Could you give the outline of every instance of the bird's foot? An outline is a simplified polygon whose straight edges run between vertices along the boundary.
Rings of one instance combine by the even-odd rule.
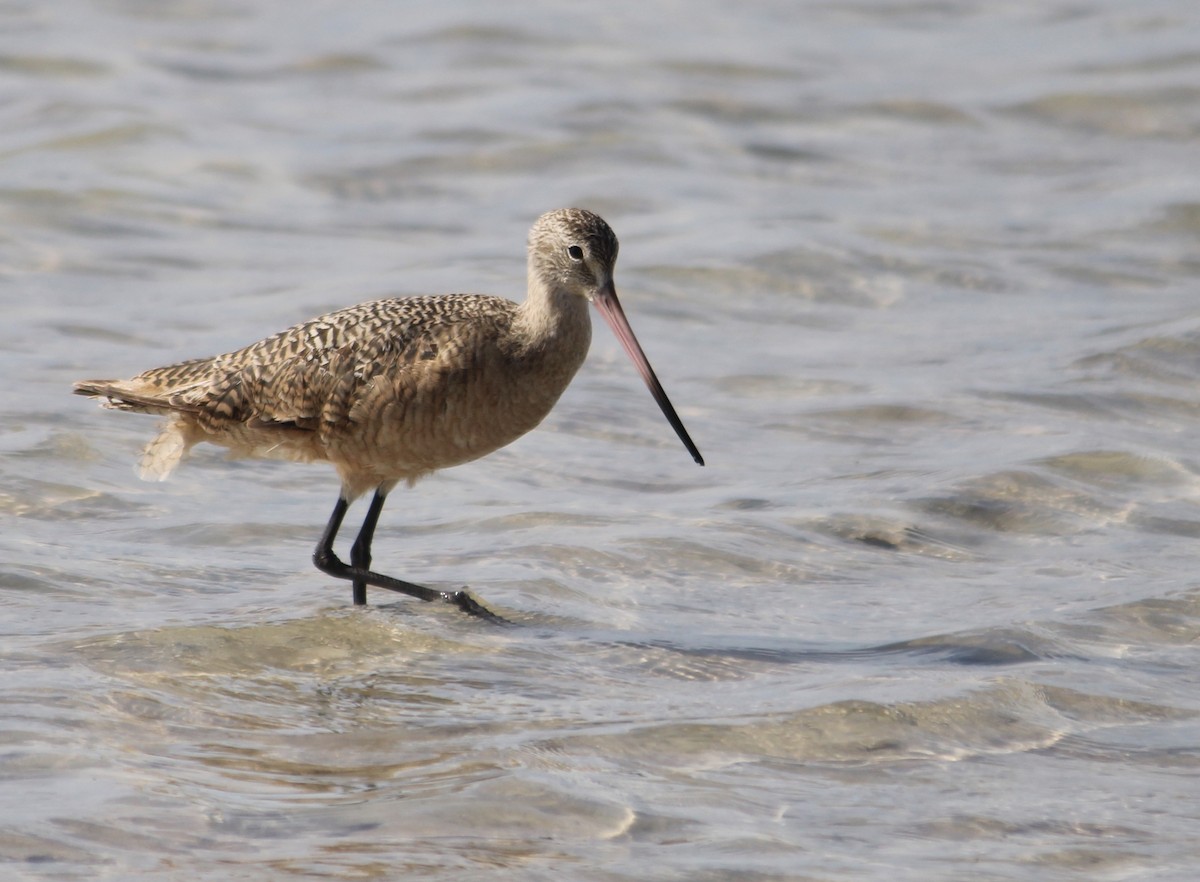
[[[490,611],[471,596],[467,588],[451,592],[440,592],[441,599],[445,602],[455,606],[470,615],[498,624],[512,624],[510,621]]]

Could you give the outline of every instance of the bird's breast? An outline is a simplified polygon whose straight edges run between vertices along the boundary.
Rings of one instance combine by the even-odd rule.
[[[585,359],[590,339],[590,325],[528,340],[513,334],[498,334],[469,329],[412,347],[399,362],[375,373],[360,389],[344,427],[331,427],[327,441],[329,458],[346,470],[368,472],[379,481],[405,479],[479,458],[507,445],[538,425],[552,409]]]

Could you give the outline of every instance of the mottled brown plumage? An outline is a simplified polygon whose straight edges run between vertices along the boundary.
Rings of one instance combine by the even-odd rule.
[[[600,217],[583,209],[564,209],[541,216],[530,232],[528,294],[523,304],[483,295],[449,295],[386,299],[365,303],[318,317],[231,353],[148,370],[128,380],[89,380],[75,384],[75,393],[103,399],[108,408],[167,415],[167,422],[142,454],[141,475],[148,479],[164,479],[195,444],[205,441],[229,448],[234,455],[307,461],[327,460],[337,469],[343,485],[339,505],[318,553],[318,566],[355,582],[358,603],[367,583],[407,591],[368,578],[370,538],[385,495],[401,480],[411,483],[429,472],[479,458],[513,441],[542,421],[585,359],[591,333],[587,302],[593,300],[614,328],[677,432],[698,463],[703,462],[649,367],[620,309],[611,279],[619,242]],[[332,555],[332,540],[348,502],[372,488],[377,493],[348,568]]]

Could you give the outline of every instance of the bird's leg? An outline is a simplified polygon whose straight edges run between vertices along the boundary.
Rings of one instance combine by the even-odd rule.
[[[369,572],[371,564],[371,543],[387,494],[381,489],[377,489],[373,497],[357,538],[351,548],[351,568]],[[355,578],[352,584],[353,604],[358,605],[366,605],[366,582],[359,578]]]
[[[318,569],[332,576],[352,581],[355,604],[365,604],[365,586],[369,585],[409,595],[425,601],[439,600],[451,604],[472,615],[502,623],[507,620],[492,613],[472,598],[466,590],[444,592],[377,573],[369,569],[371,539],[386,495],[377,491],[351,552],[352,565],[345,564],[333,551],[333,543],[349,507],[349,501],[341,494],[313,554],[313,560]]]
[[[347,568],[336,556],[333,550],[333,542],[341,526],[349,506],[348,500],[343,496],[339,495],[337,502],[312,557],[317,568],[331,575],[339,577],[345,577],[343,571]]]

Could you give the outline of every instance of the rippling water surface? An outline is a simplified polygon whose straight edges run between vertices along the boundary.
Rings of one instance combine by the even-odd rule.
[[[0,361],[5,379],[0,417],[0,875],[7,879],[648,879],[861,880],[1191,879],[1200,855],[1200,640],[1200,174],[1200,7],[1190,0],[981,3],[548,3],[14,2],[0,4]],[[393,294],[451,291],[523,294],[525,230],[540,212],[573,203],[600,210],[624,242],[617,281],[630,317],[709,466],[693,466],[607,331],[598,330],[589,361],[544,427],[502,452],[393,495],[375,544],[378,568],[447,589],[464,584],[518,625],[499,629],[448,609],[373,594],[365,610],[308,562],[338,488],[329,468],[228,460],[204,447],[166,484],[140,484],[131,468],[154,420],[107,412],[69,394],[70,382],[228,350],[333,307]]]

